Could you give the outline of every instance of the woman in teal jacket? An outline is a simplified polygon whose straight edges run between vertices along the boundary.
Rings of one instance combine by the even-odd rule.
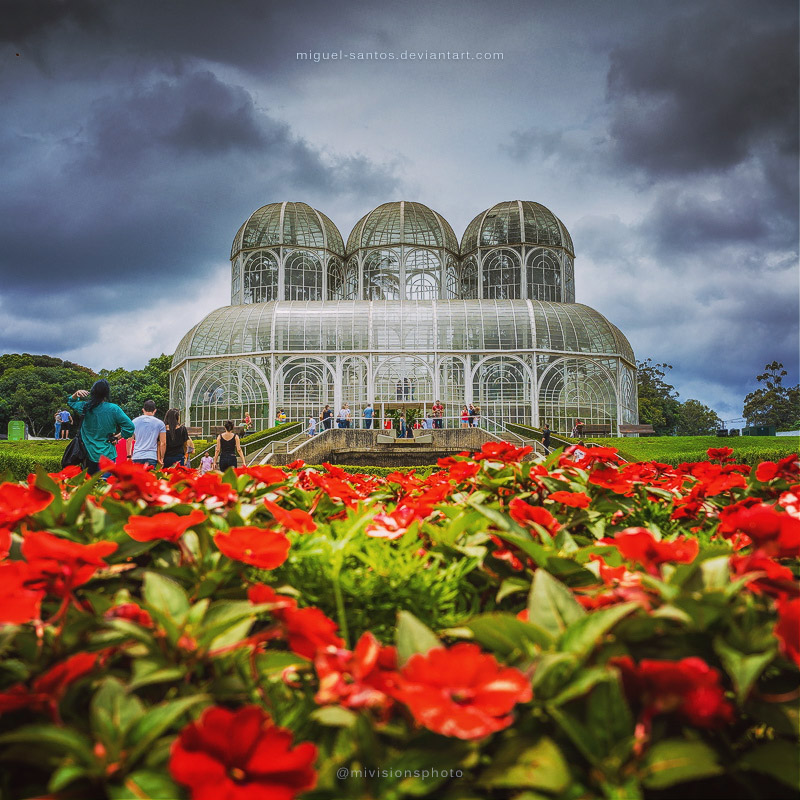
[[[131,420],[119,406],[109,401],[110,389],[107,380],[101,379],[93,384],[90,391],[78,389],[68,400],[69,406],[83,417],[80,433],[88,459],[87,470],[90,475],[99,471],[99,457],[104,456],[114,461],[117,455],[115,441],[120,432],[126,438],[134,434],[134,426]]]

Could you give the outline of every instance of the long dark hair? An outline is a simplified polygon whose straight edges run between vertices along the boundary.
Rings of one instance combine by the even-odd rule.
[[[166,412],[164,419],[164,423],[167,429],[167,434],[168,438],[173,439],[180,425],[180,414],[178,409],[172,408]]]
[[[98,379],[92,386],[90,390],[90,398],[86,403],[83,413],[88,413],[92,411],[103,402],[108,402],[110,398],[110,387],[108,381],[104,379]]]

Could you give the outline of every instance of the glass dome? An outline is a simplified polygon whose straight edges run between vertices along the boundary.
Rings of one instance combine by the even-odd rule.
[[[574,258],[573,243],[565,225],[548,209],[539,203],[518,200],[499,203],[476,216],[469,224],[462,238],[460,251],[463,257],[480,247],[489,247],[524,244],[563,248]]]
[[[451,226],[440,214],[420,203],[403,201],[382,204],[370,212],[357,222],[348,238],[347,249],[348,256],[360,248],[387,247],[399,245],[421,246],[446,249],[457,255],[459,251],[458,242]]]
[[[231,260],[242,250],[280,245],[303,247],[328,250],[339,256],[344,256],[343,238],[334,223],[323,213],[302,202],[280,202],[266,205],[253,212],[240,228],[234,239],[231,251]]]

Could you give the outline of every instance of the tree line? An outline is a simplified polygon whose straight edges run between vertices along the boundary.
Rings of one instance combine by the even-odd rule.
[[[640,423],[652,425],[657,435],[671,435],[688,436],[712,434],[724,427],[723,420],[710,408],[694,398],[681,402],[675,388],[666,381],[667,371],[672,369],[671,365],[664,363],[656,363],[649,359],[637,362],[638,376],[638,404]],[[760,387],[745,396],[742,415],[750,426],[773,426],[778,430],[800,430],[800,385],[792,387],[783,385],[783,378],[788,374],[782,363],[774,361],[765,366],[765,372],[755,377]]]
[[[87,367],[51,356],[23,353],[0,355],[0,431],[6,432],[9,420],[24,420],[32,436],[54,436],[54,414],[58,410],[67,408],[67,397],[79,389],[89,389],[94,381],[104,377],[110,382],[111,400],[119,405],[131,418],[140,415],[143,402],[149,398],[156,402],[159,416],[163,416],[169,405],[169,372],[172,356],[163,354],[152,358],[142,370],[127,370],[120,367],[112,370],[102,369],[97,373]]]
[[[172,356],[164,354],[151,358],[142,370],[127,370],[121,367],[112,370],[102,369],[97,373],[87,367],[51,356],[24,353],[0,355],[0,431],[5,431],[10,419],[24,420],[32,436],[52,436],[55,411],[66,407],[66,397],[78,389],[87,388],[98,378],[107,378],[111,387],[111,398],[132,418],[139,415],[143,402],[149,398],[155,401],[160,417],[169,408],[169,372]],[[723,425],[723,420],[710,408],[694,398],[681,402],[677,391],[666,379],[671,366],[648,359],[637,362],[640,423],[651,423],[658,435],[699,435],[712,434]],[[760,386],[744,399],[743,414],[749,425],[775,426],[779,430],[800,430],[800,385],[792,387],[782,385],[787,372],[780,362],[772,361],[756,379]]]

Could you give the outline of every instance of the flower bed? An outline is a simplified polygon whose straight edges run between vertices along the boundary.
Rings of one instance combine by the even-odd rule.
[[[522,450],[492,442],[477,454],[445,459],[432,474],[353,475],[337,468],[259,466],[203,475],[179,468],[157,475],[132,464],[111,465],[108,483],[67,470],[0,485],[0,796],[7,798],[191,798],[195,800],[265,800],[429,797],[437,800],[716,797],[796,797],[800,630],[800,466],[795,456],[753,468],[733,463],[727,448],[709,450],[709,460],[674,467],[653,463],[619,464],[612,448],[595,448],[577,462],[569,452],[541,464],[520,461]]]

